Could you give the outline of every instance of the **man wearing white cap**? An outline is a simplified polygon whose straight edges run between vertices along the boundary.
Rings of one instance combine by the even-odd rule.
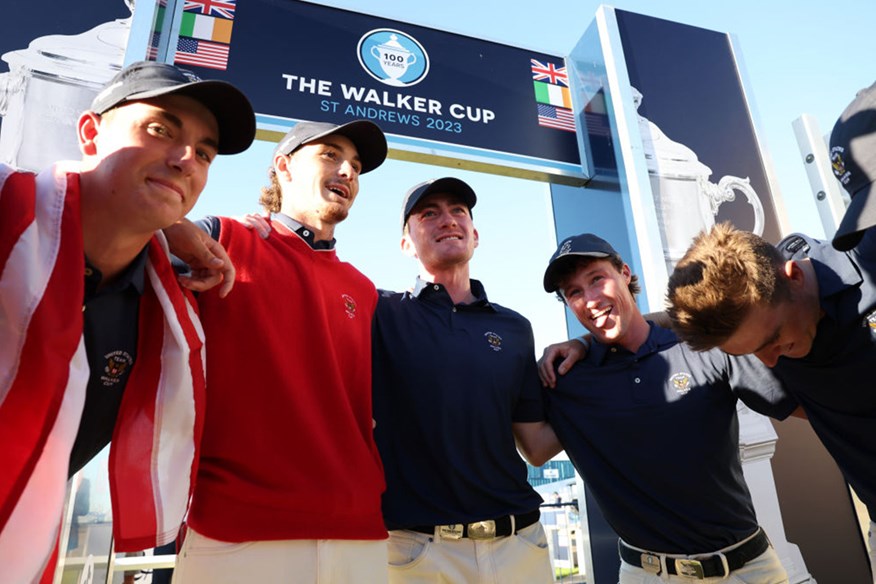
[[[203,225],[227,250],[239,274],[234,292],[223,300],[214,290],[198,296],[207,344],[207,379],[209,398],[199,470],[185,539],[174,575],[174,582],[344,583],[386,581],[386,532],[379,507],[384,485],[382,468],[373,437],[371,402],[371,322],[378,296],[373,284],[355,268],[336,257],[335,227],[346,218],[359,192],[359,176],[380,166],[387,154],[385,137],[377,125],[363,120],[340,125],[301,121],[279,142],[271,162],[271,185],[263,189],[262,203],[270,213],[271,234],[264,238],[231,218],[209,218]],[[170,239],[192,227],[181,225],[168,231]]]

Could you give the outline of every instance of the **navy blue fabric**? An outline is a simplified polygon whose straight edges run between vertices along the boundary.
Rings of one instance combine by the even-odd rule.
[[[738,451],[737,396],[771,405],[784,413],[794,408],[769,370],[754,358],[732,358],[717,350],[696,353],[680,342],[673,332],[652,323],[648,338],[635,354],[622,348],[593,342],[587,357],[558,379],[557,388],[544,390],[548,418],[567,453],[596,498],[605,517],[617,534],[632,546],[664,553],[687,554],[713,551],[739,542],[758,528],[754,510],[743,476]]]
[[[470,304],[454,304],[443,286],[418,280],[413,292],[397,293],[381,291],[373,323],[373,361],[375,437],[384,464],[387,486],[383,499],[384,518],[389,530],[415,526],[463,523],[532,511],[540,506],[542,499],[527,482],[527,468],[517,451],[512,432],[512,422],[534,422],[544,420],[530,323],[522,315],[488,301],[482,285],[472,279],[472,291],[478,299]]]
[[[868,508],[871,518],[876,518],[876,381],[873,376],[876,369],[876,230],[870,229],[858,246],[849,252],[841,252],[832,248],[831,244],[797,234],[785,238],[778,246],[786,258],[798,260],[808,257],[812,261],[819,287],[820,303],[825,315],[819,322],[814,343],[809,354],[799,359],[780,358],[774,369],[804,409],[815,431],[837,462],[845,477]]]
[[[98,290],[103,275],[86,261],[83,322],[84,340],[90,373],[86,389],[86,399],[77,435],[71,452],[69,476],[73,475],[86,464],[110,442],[125,386],[137,354],[139,303],[144,286],[147,252],[145,248],[115,281]]]

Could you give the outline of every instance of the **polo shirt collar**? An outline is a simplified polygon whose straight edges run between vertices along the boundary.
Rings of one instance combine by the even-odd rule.
[[[821,307],[830,318],[840,321],[844,320],[841,311],[846,314],[851,306],[831,299],[836,295],[840,294],[849,289],[861,287],[863,280],[852,258],[846,253],[834,249],[830,243],[816,240],[795,233],[781,242],[779,246],[791,259],[798,260],[809,258],[814,269],[818,286],[819,302]],[[847,315],[855,317],[857,313],[853,311]]]
[[[315,236],[313,230],[297,221],[285,214],[281,213],[271,213],[271,219],[280,223],[295,233],[313,249],[318,250],[329,250],[334,249],[336,243],[336,239],[315,241]]]
[[[453,303],[443,284],[430,283],[418,276],[416,280],[415,285],[409,293],[411,297],[421,300],[442,303],[452,306]],[[484,288],[481,282],[474,279],[470,279],[471,291],[475,298],[473,302],[466,304],[459,304],[455,306],[466,307],[472,309],[479,309],[495,311],[495,309],[489,301]]]
[[[640,346],[635,355],[626,349],[619,346],[604,344],[597,341],[592,341],[589,353],[587,358],[597,365],[603,365],[610,356],[615,357],[624,355],[639,358],[664,350],[668,347],[678,343],[677,338],[671,330],[658,326],[649,321],[649,333],[645,342]],[[612,348],[617,349],[612,352]]]
[[[119,276],[115,281],[99,292],[102,293],[119,291],[131,286],[138,294],[142,294],[145,286],[145,267],[148,255],[148,246],[143,248],[130,264]],[[94,297],[97,293],[97,289],[103,277],[102,273],[88,261],[88,257],[84,258],[85,266],[84,276],[85,280],[85,298]]]

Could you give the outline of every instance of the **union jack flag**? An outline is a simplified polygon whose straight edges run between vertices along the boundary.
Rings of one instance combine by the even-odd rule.
[[[533,80],[546,81],[555,85],[562,84],[568,88],[569,84],[566,67],[557,68],[553,63],[543,63],[535,59],[531,59],[531,65]]]
[[[233,19],[236,6],[236,0],[185,0],[184,11],[189,12],[195,12],[212,16],[216,16],[227,19]]]
[[[540,126],[574,132],[576,131],[575,118],[572,110],[543,104],[537,104],[538,110],[538,123]]]

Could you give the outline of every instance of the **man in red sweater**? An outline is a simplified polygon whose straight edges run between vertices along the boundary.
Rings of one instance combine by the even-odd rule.
[[[344,583],[357,582],[378,583],[387,581],[386,533],[380,507],[384,486],[383,471],[373,438],[371,400],[371,320],[378,298],[373,284],[352,266],[336,258],[334,228],[345,219],[359,191],[359,175],[379,167],[388,151],[382,131],[370,121],[356,121],[343,125],[300,122],[281,141],[274,153],[270,186],[263,189],[262,203],[271,214],[271,235],[266,239],[232,219],[211,217],[201,224],[224,246],[238,270],[234,293],[222,300],[213,290],[198,297],[207,345],[207,411],[200,464],[189,520],[189,529],[174,576],[174,582]],[[168,233],[173,245],[188,226],[181,225]]]

